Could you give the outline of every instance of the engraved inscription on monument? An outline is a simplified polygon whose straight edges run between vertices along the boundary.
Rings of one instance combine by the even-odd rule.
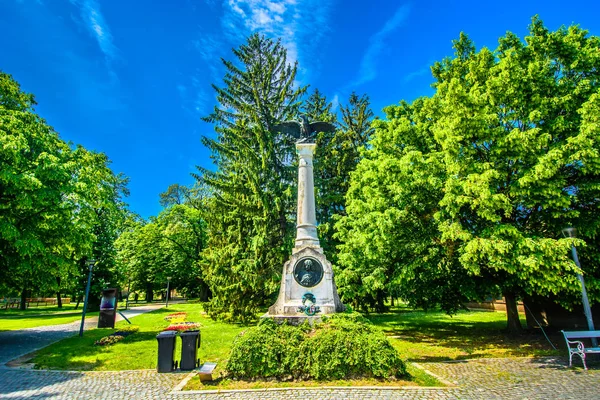
[[[294,273],[293,271],[294,278],[298,284],[304,287],[312,287],[317,285],[322,280],[323,276],[323,268],[321,264],[317,259],[310,257],[304,257],[299,260],[294,267]]]

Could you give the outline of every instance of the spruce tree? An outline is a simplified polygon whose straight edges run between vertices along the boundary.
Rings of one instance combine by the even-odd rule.
[[[278,287],[282,265],[290,252],[294,231],[295,192],[292,188],[295,174],[292,164],[295,150],[293,138],[274,132],[273,127],[280,122],[297,116],[305,87],[295,87],[297,64],[291,65],[286,60],[286,50],[280,43],[257,33],[248,38],[246,43],[233,51],[237,62],[223,60],[226,70],[223,87],[213,85],[217,95],[218,104],[210,115],[202,119],[215,125],[216,138],[205,136],[201,140],[211,151],[216,170],[199,168],[201,174],[197,177],[208,186],[213,193],[205,211],[209,234],[209,245],[204,254],[206,277],[213,295],[206,308],[211,317],[233,320],[252,320],[261,306],[269,304]]]
[[[330,260],[334,257],[335,247],[331,246],[330,224],[329,223],[332,213],[330,209],[331,205],[329,199],[333,193],[338,189],[332,186],[333,180],[335,176],[336,164],[331,155],[333,150],[332,145],[332,141],[337,132],[318,132],[316,136],[316,143],[317,145],[314,162],[314,171],[316,195],[316,212],[320,242]],[[332,123],[337,125],[337,116],[331,111],[332,103],[316,88],[305,103],[302,110],[310,121],[320,121]]]
[[[341,116],[340,127],[335,133],[327,145],[327,150],[323,162],[323,172],[327,177],[323,184],[320,208],[320,231],[333,264],[337,264],[337,247],[340,243],[335,234],[334,223],[340,217],[346,215],[345,198],[350,186],[350,173],[355,170],[361,156],[361,149],[365,147],[371,136],[373,131],[371,124],[374,114],[370,107],[369,97],[365,94],[360,97],[354,92],[350,95],[347,106],[340,106]]]

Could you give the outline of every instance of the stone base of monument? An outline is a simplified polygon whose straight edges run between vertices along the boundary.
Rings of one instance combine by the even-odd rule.
[[[320,247],[312,246],[307,246],[300,248],[296,248],[291,257],[284,265],[279,295],[276,303],[269,308],[268,313],[262,317],[270,317],[279,322],[286,320],[291,324],[296,325],[307,320],[312,323],[316,320],[320,320],[320,316],[344,311],[344,307],[339,298],[333,277],[333,271],[331,263],[326,259]]]
[[[299,316],[279,315],[271,315],[267,313],[263,315],[262,314],[261,318],[272,318],[276,323],[280,324],[285,322],[290,325],[296,326],[308,322],[311,326],[315,323],[323,322],[321,316],[311,316],[303,315]]]

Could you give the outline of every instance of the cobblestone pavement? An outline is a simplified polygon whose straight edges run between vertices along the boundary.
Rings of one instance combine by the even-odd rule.
[[[112,372],[60,372],[25,370],[5,368],[0,369],[0,399],[165,399],[172,400],[203,399],[207,400],[240,399],[357,399],[528,399],[598,399],[600,395],[600,369],[597,363],[591,370],[569,369],[563,359],[549,358],[530,359],[520,358],[504,359],[485,359],[443,363],[420,363],[422,367],[446,380],[453,382],[458,386],[443,388],[399,388],[395,389],[377,388],[303,388],[213,393],[189,393],[173,390],[188,374],[183,373],[159,374],[152,370]]]
[[[66,324],[39,327],[17,330],[0,332],[0,365],[4,365],[7,362],[20,356],[47,346],[66,337],[74,335],[79,332],[80,324],[80,320],[72,323]],[[144,313],[164,307],[164,304],[154,304],[152,305],[136,307],[122,312],[128,319]],[[85,330],[96,326],[98,317],[92,317],[86,319]],[[121,316],[117,313],[117,321],[122,320]]]

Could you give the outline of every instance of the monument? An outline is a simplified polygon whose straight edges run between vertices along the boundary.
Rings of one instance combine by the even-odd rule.
[[[299,159],[298,178],[297,229],[295,243],[290,259],[284,264],[279,294],[276,303],[270,307],[265,317],[271,317],[277,320],[286,320],[294,324],[326,314],[330,314],[343,311],[344,307],[339,298],[334,280],[332,265],[325,256],[319,242],[317,230],[313,168],[313,158],[316,144],[312,143],[315,132],[329,132],[335,129],[331,124],[323,122],[314,122],[309,124],[307,118],[303,117],[301,122],[292,121],[284,122],[274,128],[280,132],[289,134],[299,139],[296,143],[296,148]]]

